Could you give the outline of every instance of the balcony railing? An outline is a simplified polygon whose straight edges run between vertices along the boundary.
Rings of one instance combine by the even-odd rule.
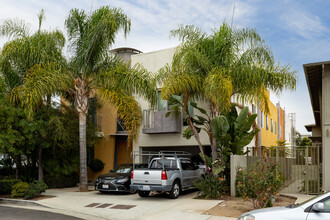
[[[143,133],[148,134],[172,133],[181,133],[182,127],[182,119],[181,114],[175,115],[177,114],[171,114],[170,116],[166,117],[166,113],[169,111],[160,111],[160,112],[149,109],[147,110],[143,110]]]

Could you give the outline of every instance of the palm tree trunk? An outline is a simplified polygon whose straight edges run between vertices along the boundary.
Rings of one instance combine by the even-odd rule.
[[[189,96],[185,95],[183,99],[183,106],[185,113],[186,111],[187,117],[187,121],[189,126],[192,131],[197,142],[201,153],[206,167],[206,172],[209,173],[209,170],[207,162],[205,156],[202,144],[201,145],[199,134],[192,121],[192,119],[188,109],[188,106]]]
[[[80,180],[79,191],[82,192],[87,192],[88,190],[87,170],[87,158],[86,139],[86,118],[87,114],[83,112],[79,112],[79,130],[80,150]]]
[[[16,169],[16,173],[15,175],[16,179],[20,179],[21,175],[20,176],[21,172],[21,167],[22,169],[21,160],[21,156],[20,154],[15,156]]]

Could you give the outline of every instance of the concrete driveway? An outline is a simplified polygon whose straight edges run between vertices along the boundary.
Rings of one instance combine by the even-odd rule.
[[[71,188],[67,189],[51,189],[46,191],[46,195],[56,196],[55,197],[38,201],[40,204],[60,210],[80,213],[90,216],[90,219],[168,219],[184,219],[195,220],[208,219],[213,220],[220,219],[224,220],[235,219],[235,218],[218,217],[202,214],[202,213],[223,201],[219,200],[205,200],[193,199],[197,193],[196,191],[186,191],[177,199],[169,199],[166,195],[158,194],[152,195],[146,198],[141,198],[136,194],[111,193],[107,194],[102,194],[97,191],[93,191],[82,193],[77,191],[77,188]]]

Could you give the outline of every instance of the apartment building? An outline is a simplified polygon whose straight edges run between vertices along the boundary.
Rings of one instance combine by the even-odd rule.
[[[133,146],[128,146],[126,141],[127,134],[116,117],[114,109],[111,105],[104,104],[101,109],[97,110],[97,123],[99,130],[99,142],[96,147],[94,153],[94,157],[102,160],[105,164],[105,168],[101,171],[95,174],[89,170],[89,179],[93,179],[99,174],[104,173],[120,164],[132,162],[131,151],[160,151],[158,150],[185,151],[189,152],[193,155],[199,154],[199,148],[194,137],[188,140],[183,137],[182,132],[188,127],[184,122],[183,114],[173,115],[166,117],[166,113],[170,110],[167,101],[161,99],[161,85],[158,85],[158,101],[156,109],[152,109],[149,102],[139,97],[135,97],[141,106],[143,113],[143,122],[138,139],[134,141]],[[285,122],[289,121],[284,109],[277,103],[276,105],[269,101],[270,114],[266,114],[254,103],[244,103],[249,107],[250,113],[258,113],[257,122],[260,129],[257,142],[254,138],[247,147],[254,147],[256,154],[261,154],[262,147],[276,146],[277,140],[288,140],[288,132],[292,127]],[[131,61],[132,66],[138,63],[142,64],[149,71],[153,73],[158,72],[166,63],[171,63],[175,48],[171,48],[147,53],[142,53],[141,51],[131,48],[119,48],[111,51],[124,58],[127,61]],[[211,152],[209,139],[207,134],[203,130],[200,134],[200,139],[206,153],[210,154]],[[208,111],[208,103],[199,102],[198,105]],[[194,112],[194,114],[199,114],[199,112]]]

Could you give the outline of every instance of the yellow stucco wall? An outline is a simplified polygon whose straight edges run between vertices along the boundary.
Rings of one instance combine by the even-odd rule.
[[[97,110],[97,116],[101,116],[102,131],[104,135],[104,137],[100,137],[94,151],[94,158],[96,158],[102,160],[104,164],[105,162],[104,168],[103,170],[96,173],[90,172],[89,178],[90,180],[94,180],[98,175],[106,173],[111,169],[113,169],[114,162],[115,148],[115,136],[109,134],[115,134],[116,132],[116,114],[114,109],[111,105],[107,103],[103,103],[101,108]]]
[[[277,138],[277,134],[275,134],[275,121],[278,127],[277,117],[278,113],[277,112],[277,108],[269,99],[269,108],[270,112],[268,115],[264,114],[263,117],[264,115],[263,122],[264,120],[264,125],[261,129],[261,146],[269,147],[270,146],[275,146],[276,144]],[[266,116],[268,116],[268,131],[266,128]],[[271,118],[273,121],[273,132],[271,132]]]

